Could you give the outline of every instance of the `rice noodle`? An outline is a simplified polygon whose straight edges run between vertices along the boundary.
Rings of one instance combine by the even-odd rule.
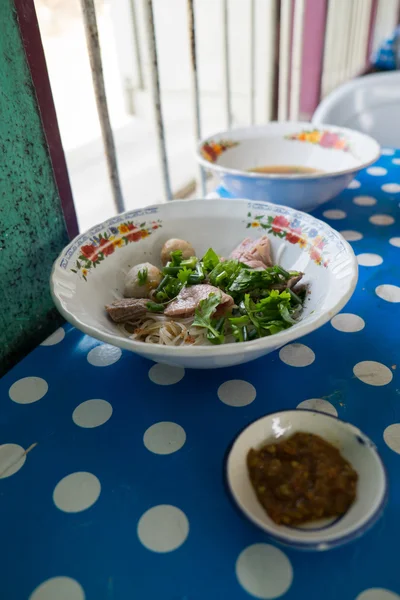
[[[210,343],[207,339],[205,329],[193,326],[194,317],[175,319],[149,312],[138,320],[133,320],[118,326],[122,333],[133,340],[156,344],[171,346],[202,345],[209,345]]]

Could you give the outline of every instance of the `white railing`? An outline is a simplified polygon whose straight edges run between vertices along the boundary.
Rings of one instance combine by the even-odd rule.
[[[301,111],[303,51],[305,36],[313,35],[313,24],[305,21],[305,11],[308,0],[243,0],[243,10],[248,10],[249,72],[248,83],[249,120],[251,124],[272,118],[298,120]],[[399,0],[319,0],[328,2],[322,62],[321,97],[345,81],[357,75],[366,66],[371,38],[375,47],[397,24],[399,13]],[[158,38],[154,18],[155,0],[142,0],[140,15],[137,13],[135,0],[129,0],[132,20],[132,33],[137,75],[137,88],[145,90],[147,81],[154,112],[158,145],[158,159],[163,182],[164,199],[173,200],[163,115],[161,82],[158,55],[164,49],[156,47]],[[108,114],[94,4],[94,0],[81,0],[97,105],[115,208],[118,212],[124,209],[114,142]],[[224,108],[226,126],[230,128],[234,122],[232,80],[232,52],[237,49],[232,46],[230,22],[231,0],[214,0],[220,2],[221,43],[213,42],[221,63],[222,101]],[[188,53],[190,65],[195,142],[202,137],[202,96],[199,80],[199,47],[197,43],[196,5],[203,0],[186,0],[188,27]],[[263,58],[259,49],[260,31],[268,35],[269,50],[264,68],[269,73],[263,83],[267,92],[260,93],[257,65]],[[147,48],[148,66],[143,60],[138,31],[144,29]],[[202,194],[206,193],[206,176],[200,169],[199,178]],[[260,97],[264,103],[261,119],[257,118]],[[260,19],[268,15],[263,28]],[[274,103],[276,87],[278,91],[276,107]],[[279,35],[279,44],[275,43],[275,35]],[[139,16],[145,21],[139,23]]]

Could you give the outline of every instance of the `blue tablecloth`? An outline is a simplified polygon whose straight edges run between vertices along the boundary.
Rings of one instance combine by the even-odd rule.
[[[243,366],[206,372],[180,370],[153,364],[130,353],[104,345],[66,325],[7,374],[0,383],[0,420],[1,600],[239,600],[283,597],[288,600],[400,600],[400,394],[398,376],[400,368],[399,336],[400,326],[400,151],[386,150],[375,166],[360,174],[340,196],[314,213],[341,231],[351,242],[360,262],[359,284],[343,315],[301,340],[302,346],[290,347]],[[231,442],[242,428],[265,413],[296,407],[304,401],[352,422],[374,440],[387,467],[390,481],[390,499],[383,518],[361,539],[345,547],[325,553],[313,554],[278,547],[235,509],[224,483],[224,460]]]

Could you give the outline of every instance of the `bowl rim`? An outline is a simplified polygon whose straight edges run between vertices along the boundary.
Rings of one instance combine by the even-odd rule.
[[[254,125],[226,130],[219,131],[202,139],[197,145],[196,156],[198,163],[205,168],[229,175],[235,175],[249,179],[278,180],[282,182],[287,182],[295,180],[310,180],[336,177],[357,172],[369,166],[377,161],[381,155],[381,146],[374,138],[362,132],[348,128],[323,123],[318,124],[318,128],[329,128],[333,131],[337,131],[359,135],[372,142],[376,145],[376,153],[372,159],[363,162],[359,165],[340,170],[340,171],[316,173],[292,174],[264,173],[246,171],[217,164],[206,159],[202,156],[201,149],[206,142],[214,138],[228,138],[236,135],[239,136],[245,132],[261,132],[268,129],[271,125],[285,125],[289,124],[295,126],[317,126],[311,122],[303,121],[272,121],[263,125]],[[262,135],[243,138],[246,139],[260,138]]]
[[[317,329],[326,323],[344,307],[352,296],[358,280],[358,263],[353,249],[343,236],[326,223],[307,213],[288,207],[267,202],[262,202],[264,209],[274,212],[278,209],[287,209],[292,216],[303,215],[314,220],[316,229],[322,225],[328,228],[334,236],[340,239],[346,249],[347,257],[350,261],[351,274],[346,279],[346,286],[342,294],[331,309],[314,316],[310,314],[310,319],[307,323],[300,321],[295,325],[274,335],[240,343],[233,342],[219,345],[189,346],[165,346],[157,344],[148,344],[125,337],[117,332],[113,333],[103,332],[93,325],[88,325],[79,318],[66,305],[55,289],[58,280],[57,269],[62,258],[70,247],[74,245],[81,236],[100,226],[106,226],[115,216],[89,228],[86,232],[80,233],[64,247],[54,262],[50,276],[50,287],[51,295],[57,309],[65,319],[75,327],[94,338],[106,343],[141,354],[146,353],[145,348],[149,349],[147,354],[157,354],[166,358],[170,357],[172,362],[174,357],[187,358],[232,356],[246,350],[257,349],[279,348],[294,340],[298,339]],[[259,206],[259,202],[242,199],[215,200],[214,202],[222,203],[228,209],[227,202],[237,203],[241,202],[246,203],[246,209],[251,208],[250,203]],[[188,201],[173,200],[173,205],[187,206]],[[168,206],[168,204],[159,204],[149,205],[144,209],[150,209]],[[121,220],[128,213],[133,211],[126,211],[117,215]],[[189,200],[189,202],[202,203],[204,199]]]
[[[343,420],[334,415],[311,409],[303,408],[297,408],[293,409],[286,409],[269,413],[255,419],[242,428],[232,441],[225,455],[224,466],[224,473],[225,481],[232,499],[235,505],[245,517],[257,527],[279,543],[288,546],[302,550],[315,550],[319,551],[332,549],[355,540],[360,537],[370,529],[380,518],[387,503],[389,492],[389,481],[386,467],[378,450],[374,442],[356,426],[348,421]],[[231,480],[228,473],[229,469],[229,463],[233,449],[240,436],[250,427],[259,421],[286,413],[297,413],[302,412],[314,414],[332,419],[346,428],[351,430],[357,436],[361,435],[364,440],[375,455],[377,459],[383,475],[383,490],[382,497],[373,514],[366,520],[361,522],[359,526],[349,533],[344,534],[331,540],[325,541],[323,539],[310,541],[296,540],[291,539],[290,536],[280,535],[270,530],[265,524],[261,524],[257,518],[244,506],[240,503],[232,489]]]

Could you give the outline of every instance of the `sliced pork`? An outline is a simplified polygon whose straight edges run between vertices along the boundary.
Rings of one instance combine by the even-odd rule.
[[[300,281],[303,277],[305,273],[300,273],[297,275],[295,275],[289,278],[285,283],[274,284],[270,287],[279,291],[283,291],[288,288],[293,289]]]
[[[219,305],[215,314],[222,314],[232,307],[235,304],[233,298],[219,289],[211,285],[205,284],[199,284],[183,288],[176,298],[168,305],[164,312],[165,315],[171,317],[190,317],[194,315],[196,309],[199,305],[200,301],[206,299],[213,293],[222,297]]]
[[[119,300],[114,302],[110,305],[106,305],[105,308],[111,319],[117,323],[122,323],[139,318],[145,315],[147,311],[147,307],[148,299],[140,299],[126,298],[128,299]]]
[[[237,248],[231,253],[230,257],[239,261],[254,269],[264,269],[273,266],[273,263],[271,257],[271,246],[270,241],[267,236],[263,236],[256,240],[252,240],[249,238],[245,238]]]

